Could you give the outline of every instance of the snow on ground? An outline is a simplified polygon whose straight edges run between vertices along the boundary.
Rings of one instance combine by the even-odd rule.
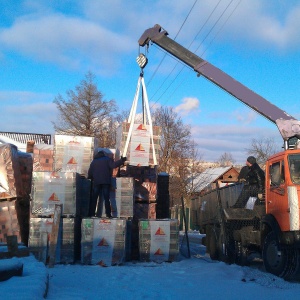
[[[285,298],[292,299],[299,299],[300,289],[300,283],[290,283],[270,274],[264,272],[261,264],[255,267],[242,267],[235,265],[227,265],[222,262],[212,261],[205,253],[205,247],[200,244],[201,236],[198,232],[189,233],[191,259],[180,255],[179,261],[171,263],[154,263],[128,262],[121,266],[104,267],[96,266],[86,266],[78,264],[72,265],[56,265],[52,268],[47,268],[41,263],[36,261],[33,256],[25,258],[15,258],[11,260],[19,260],[24,263],[24,272],[22,277],[14,277],[6,281],[0,282],[0,291],[1,299],[18,299],[25,300],[42,299],[47,278],[49,275],[49,288],[47,298],[51,300],[104,299],[219,299],[281,299]],[[184,241],[181,246],[182,254],[187,254],[187,248]]]

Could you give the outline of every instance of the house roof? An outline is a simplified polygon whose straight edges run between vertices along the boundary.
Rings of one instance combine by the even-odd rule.
[[[220,177],[234,167],[232,166],[227,166],[229,167],[225,167],[209,168],[207,169],[203,172],[197,177],[195,178],[193,183],[196,188],[196,191],[200,192],[201,191],[210,184],[217,180]]]

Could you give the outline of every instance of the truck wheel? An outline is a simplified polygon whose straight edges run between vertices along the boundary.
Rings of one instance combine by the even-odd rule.
[[[288,264],[288,270],[286,273],[284,278],[289,281],[294,280],[292,281],[296,280],[299,281],[300,279],[300,253],[299,249],[290,249],[289,254],[290,252],[290,260]]]
[[[248,251],[247,247],[243,247],[241,243],[242,242],[235,242],[235,253],[234,257],[235,259],[235,263],[241,266],[246,266],[248,263],[248,259],[247,261],[248,255]]]
[[[266,271],[280,277],[284,278],[286,273],[288,270],[288,260],[289,262],[288,256],[288,252],[286,249],[282,249],[280,246],[278,239],[276,235],[273,231],[272,231],[267,234],[267,235],[264,242],[263,251],[262,256],[263,254],[263,261]]]

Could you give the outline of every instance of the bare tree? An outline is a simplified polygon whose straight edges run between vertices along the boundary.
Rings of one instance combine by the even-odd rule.
[[[249,148],[244,149],[247,151],[247,154],[256,157],[258,164],[264,165],[268,158],[269,157],[274,154],[278,151],[278,145],[276,145],[275,140],[271,138],[262,138],[260,139],[252,139],[251,143],[249,147]]]
[[[175,163],[179,157],[187,157],[188,152],[190,147],[191,133],[190,126],[184,125],[181,119],[172,107],[164,107],[156,110],[153,115],[154,125],[161,126],[161,135],[160,144],[161,152],[159,162],[159,170],[165,172],[170,173]]]
[[[201,170],[199,155],[197,151],[197,146],[191,137],[191,133],[190,126],[183,124],[182,120],[174,110],[173,108],[168,107],[160,108],[153,113],[154,124],[161,127],[161,138],[160,143],[161,153],[159,161],[159,171],[167,172],[170,176],[170,195],[172,200],[172,204],[181,204],[181,197],[183,196],[188,206],[189,200],[194,188],[193,183],[193,179]]]
[[[113,114],[117,108],[114,100],[105,101],[103,94],[99,91],[95,82],[95,76],[90,72],[88,72],[85,77],[75,89],[66,91],[67,96],[65,100],[60,94],[53,101],[59,110],[58,123],[53,122],[55,131],[61,134],[66,134],[84,136],[93,136],[98,138],[100,147],[115,147],[115,137],[113,133],[115,130],[115,117]]]
[[[234,158],[233,158],[231,153],[225,152],[219,157],[220,158],[216,161],[218,162],[220,166],[224,167],[225,166],[230,166],[234,164],[235,162]]]

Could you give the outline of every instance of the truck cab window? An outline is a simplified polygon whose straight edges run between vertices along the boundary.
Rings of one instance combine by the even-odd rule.
[[[271,179],[270,177],[271,183],[271,185],[276,186],[280,185],[280,184],[284,183],[284,169],[283,164],[282,162],[282,167],[280,163],[281,162],[275,162],[277,163],[273,163],[270,167],[270,171]]]
[[[288,159],[289,163],[289,166],[290,174],[292,182],[296,184],[300,184],[300,156],[299,154],[295,154],[293,155],[289,155]]]

